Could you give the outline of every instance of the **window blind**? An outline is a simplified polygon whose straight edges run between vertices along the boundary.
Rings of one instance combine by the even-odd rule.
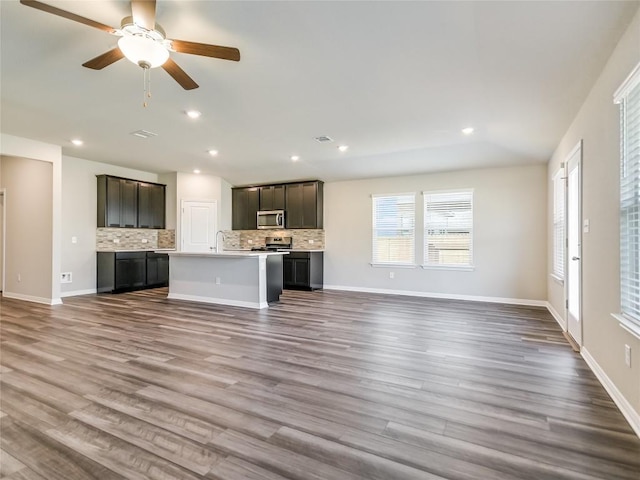
[[[388,195],[373,195],[372,263],[377,264],[415,264],[415,193],[408,194]]]
[[[553,201],[553,274],[560,279],[564,279],[565,263],[565,181],[562,167],[553,177],[553,189],[554,194]]]
[[[620,203],[620,267],[621,309],[623,314],[640,325],[640,64],[616,93],[614,98],[615,102],[620,104],[621,160]]]
[[[456,191],[454,192],[424,192],[424,239],[425,265],[472,266],[473,200],[473,191]]]

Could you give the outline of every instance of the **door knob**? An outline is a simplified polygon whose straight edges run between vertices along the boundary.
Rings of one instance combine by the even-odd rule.
[[[572,260],[575,261],[580,260],[580,257],[574,256],[573,255]]]

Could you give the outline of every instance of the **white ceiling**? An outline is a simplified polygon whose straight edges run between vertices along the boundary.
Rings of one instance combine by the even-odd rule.
[[[99,72],[81,67],[84,62],[114,47],[118,37],[19,4],[17,0],[1,0],[1,129],[5,133],[61,145],[66,155],[156,172],[200,170],[223,177],[235,185],[316,178],[327,181],[419,173],[466,168],[546,162],[586,96],[640,3],[609,1],[435,2],[331,1],[158,1],[157,20],[171,38],[238,47],[242,56],[240,63],[175,53],[171,56],[201,87],[186,92],[161,69],[152,69],[150,106],[142,108],[142,69],[124,59]],[[112,26],[130,14],[129,1],[49,1],[44,2]],[[128,134],[141,128],[159,134],[155,138],[141,139]],[[184,111],[193,107],[204,114],[197,122],[186,117]],[[313,138],[322,134],[332,137],[335,143],[319,144]],[[477,132],[465,138],[459,129],[471,125]],[[76,148],[68,141],[78,136],[86,143]],[[220,151],[217,159],[206,154],[212,147]],[[345,154],[336,149],[341,143],[351,146]],[[302,158],[296,163],[289,159],[294,153]]]

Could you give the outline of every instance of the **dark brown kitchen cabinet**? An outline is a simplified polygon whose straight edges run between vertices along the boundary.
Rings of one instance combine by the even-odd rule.
[[[232,189],[232,230],[257,230],[257,213],[259,209],[260,195],[260,191],[258,187],[248,187],[244,188],[236,188]]]
[[[164,286],[168,286],[169,274],[169,259],[168,254],[142,251],[130,251],[126,252],[97,252],[97,293],[115,293]]]
[[[314,290],[323,288],[323,252],[311,252],[293,251],[283,257],[283,287],[286,289],[295,289]]]
[[[285,210],[285,185],[272,185],[270,186],[264,186],[260,187],[260,197],[259,210]]]
[[[97,175],[97,227],[145,228],[156,228],[161,229],[165,228],[165,185],[144,182],[106,175]]]
[[[146,286],[150,287],[159,286],[167,286],[169,279],[169,258],[167,254],[151,252],[147,252],[146,257]]]
[[[316,229],[323,227],[323,182],[316,181],[291,184],[287,184],[285,189],[286,205],[286,228],[295,229],[295,228]]]
[[[101,175],[97,177],[97,191],[98,195],[97,202],[97,227],[124,227],[135,228],[137,224],[137,182],[115,177]]]
[[[142,183],[141,181],[138,185],[138,228],[165,229],[165,186],[160,184]]]

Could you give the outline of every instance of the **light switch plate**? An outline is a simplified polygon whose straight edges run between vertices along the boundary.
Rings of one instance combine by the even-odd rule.
[[[588,219],[584,219],[583,222],[583,232],[585,233],[589,233],[590,229],[590,220]]]

